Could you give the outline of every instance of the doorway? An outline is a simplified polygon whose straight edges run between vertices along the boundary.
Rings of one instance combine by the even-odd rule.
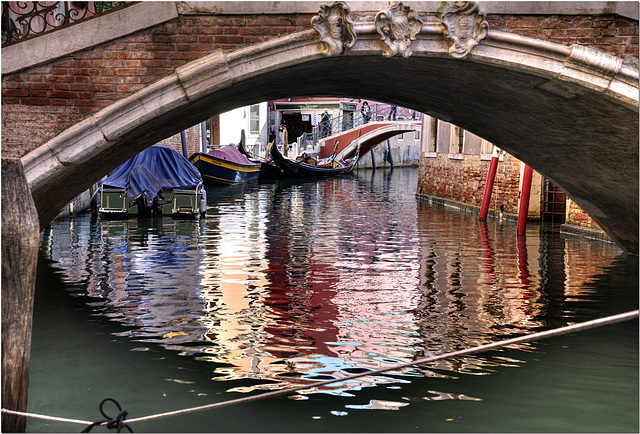
[[[566,196],[563,191],[548,180],[549,179],[543,178],[543,189],[541,209],[541,218],[543,222],[558,223],[564,223],[566,214]]]
[[[307,115],[306,120],[303,120],[303,115],[300,113],[283,113],[282,116],[286,124],[288,135],[288,139],[289,143],[295,142],[303,133],[311,133],[313,130],[313,128],[309,114]]]

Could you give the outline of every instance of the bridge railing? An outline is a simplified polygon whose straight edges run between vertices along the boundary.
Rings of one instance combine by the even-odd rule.
[[[370,122],[385,121],[420,120],[422,113],[403,107],[397,107],[393,109],[394,106],[390,106],[386,104],[371,104],[368,117],[361,110],[337,117],[331,118],[329,122],[318,121],[318,126],[313,128],[317,135],[316,142],[331,135],[364,125]]]
[[[401,107],[397,107],[395,111],[389,105],[383,104],[372,104],[369,118],[365,117],[361,111],[354,112],[341,116],[333,118],[327,123],[319,121],[317,126],[314,126],[311,132],[305,132],[290,143],[288,143],[288,156],[292,155],[296,156],[303,152],[313,153],[318,152],[318,142],[331,135],[362,126],[370,122],[389,121],[404,121],[421,120],[422,113],[409,109]],[[257,142],[252,145],[246,145],[248,151],[258,156],[265,157],[266,151],[266,145]],[[276,139],[277,146],[282,151],[282,140],[279,135]]]
[[[1,46],[4,47],[63,28],[133,5],[140,2],[124,1],[76,1],[72,2],[66,1],[3,1],[1,21],[2,33]]]
[[[365,125],[370,122],[391,121],[404,121],[421,120],[422,113],[402,107],[396,107],[395,110],[390,106],[386,104],[372,104],[370,107],[369,116],[365,116],[362,111],[358,111],[330,119],[329,122],[323,122],[319,120],[318,125],[313,127],[312,132],[308,133],[304,133],[296,139],[293,143],[289,144],[289,149],[295,156],[304,151],[317,151],[318,142],[327,137],[332,135]]]

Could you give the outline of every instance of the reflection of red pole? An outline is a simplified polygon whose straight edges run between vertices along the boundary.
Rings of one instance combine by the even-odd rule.
[[[490,285],[496,282],[495,274],[495,263],[494,252],[491,247],[487,224],[485,221],[481,221],[480,226],[481,241],[483,249],[483,262],[487,273],[490,280],[485,284]]]
[[[492,191],[496,173],[499,158],[498,153],[494,151],[491,161],[483,198],[480,214],[479,221],[485,221],[487,216],[488,211],[491,199]]]
[[[525,165],[524,170],[522,188],[520,205],[519,212],[519,217],[517,231],[517,235],[524,235],[526,231],[526,225],[528,213],[530,194],[533,169],[527,165]]]

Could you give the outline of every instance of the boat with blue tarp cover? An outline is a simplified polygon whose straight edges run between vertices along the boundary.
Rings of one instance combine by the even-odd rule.
[[[102,183],[99,190],[100,196],[100,206],[99,210],[102,215],[130,215],[147,214],[170,215],[197,215],[206,211],[206,193],[202,178],[197,169],[180,153],[164,145],[156,144],[128,160],[112,172]]]
[[[206,153],[197,153],[192,155],[189,160],[197,169],[201,174],[205,182],[210,182],[229,185],[234,184],[245,183],[257,180],[260,173],[261,163],[251,161],[234,146],[228,145],[218,149],[214,149]]]

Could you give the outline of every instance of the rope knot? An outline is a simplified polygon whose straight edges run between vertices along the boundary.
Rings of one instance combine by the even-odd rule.
[[[132,428],[128,424],[124,423],[125,419],[128,414],[127,410],[122,408],[122,407],[115,399],[111,398],[106,398],[101,401],[99,407],[100,413],[107,419],[100,420],[93,423],[86,428],[81,432],[86,433],[90,432],[93,427],[101,425],[105,425],[109,429],[115,429],[119,433],[124,428],[128,429],[129,432],[133,433]],[[104,404],[108,401],[112,402],[118,407],[119,412],[115,418],[113,418],[106,414],[103,408]]]

